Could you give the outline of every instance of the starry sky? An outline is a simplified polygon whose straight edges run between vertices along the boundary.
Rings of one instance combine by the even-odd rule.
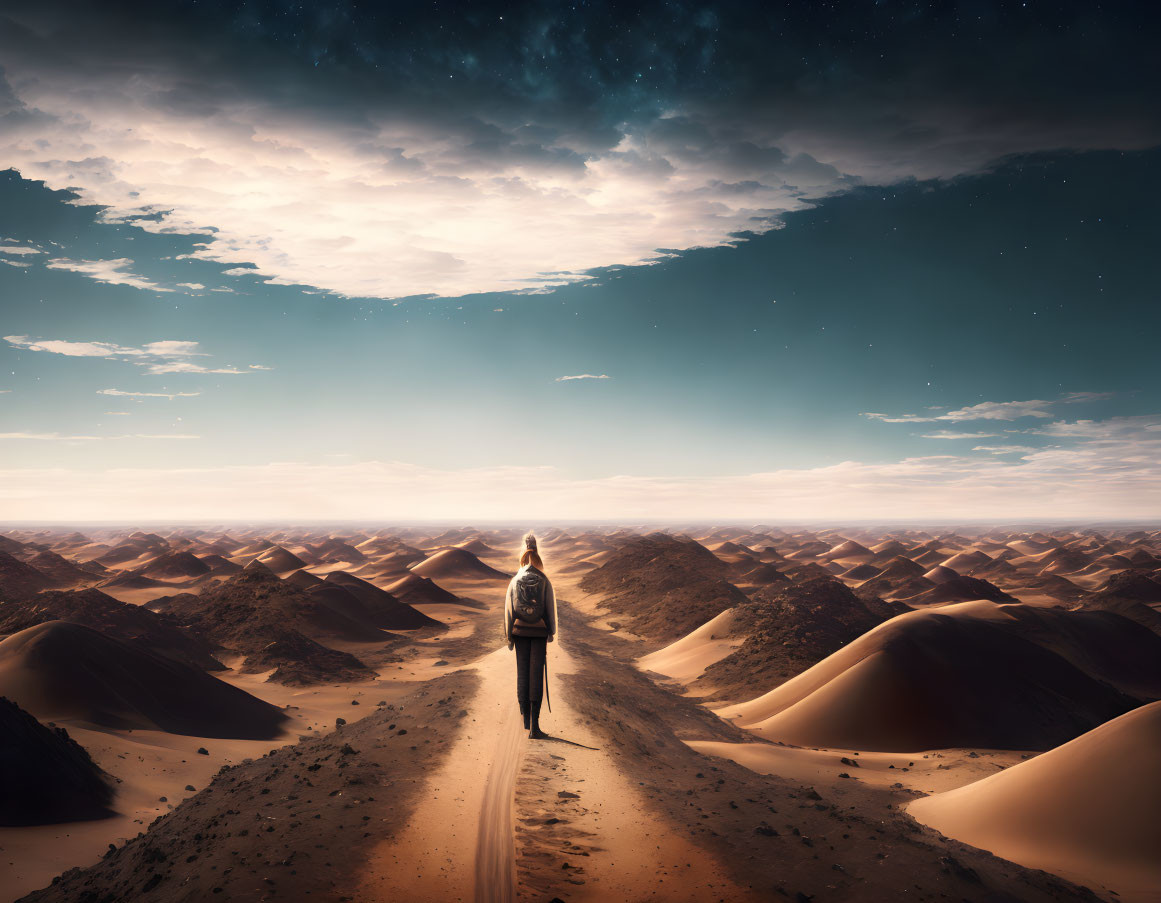
[[[339,520],[924,520],[1139,520],[1161,513],[1161,383],[1156,364],[1161,127],[1156,14],[1140,3],[525,4],[29,3],[0,1],[0,521]]]

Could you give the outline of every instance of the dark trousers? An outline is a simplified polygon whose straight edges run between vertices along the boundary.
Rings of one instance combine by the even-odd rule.
[[[539,712],[543,694],[547,639],[542,637],[529,637],[513,636],[516,657],[517,677],[517,695],[521,711],[530,710]]]

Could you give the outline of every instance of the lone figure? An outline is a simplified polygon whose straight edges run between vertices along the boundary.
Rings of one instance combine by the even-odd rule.
[[[554,589],[543,569],[543,563],[538,553],[536,537],[529,531],[524,537],[519,569],[510,582],[507,590],[504,614],[504,634],[510,650],[515,648],[517,669],[517,698],[529,739],[541,739],[547,736],[540,731],[539,720],[546,674],[546,645],[555,639],[557,621]]]

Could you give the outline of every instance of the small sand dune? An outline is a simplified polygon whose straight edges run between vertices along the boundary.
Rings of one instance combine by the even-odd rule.
[[[439,551],[410,568],[413,573],[436,580],[441,578],[476,579],[484,578],[497,579],[506,579],[507,575],[485,564],[473,553],[464,549],[450,548]]]
[[[701,675],[706,668],[726,657],[744,641],[744,637],[733,634],[736,617],[735,609],[727,609],[698,628],[670,645],[638,659],[638,666],[646,671],[652,671],[672,678],[683,683],[691,682]]]

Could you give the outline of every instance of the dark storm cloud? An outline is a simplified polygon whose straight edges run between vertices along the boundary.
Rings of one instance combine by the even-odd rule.
[[[1161,72],[1153,46],[1158,18],[1152,4],[1020,3],[700,4],[673,2],[627,6],[611,2],[453,5],[418,3],[372,6],[356,3],[9,3],[5,52],[29,51],[101,81],[149,71],[171,73],[174,82],[151,98],[156,105],[179,115],[212,116],[224,101],[244,95],[354,128],[370,127],[369,112],[386,109],[397,115],[481,120],[505,131],[523,130],[521,148],[564,144],[581,154],[615,147],[627,125],[647,124],[676,109],[694,116],[652,132],[654,140],[699,150],[730,141],[729,128],[774,142],[804,127],[850,140],[861,135],[878,147],[904,154],[950,140],[955,156],[1025,150],[1038,141],[1139,146],[1158,140],[1157,90]],[[509,142],[479,143],[479,152],[508,156]],[[985,147],[969,148],[971,135],[980,135]]]
[[[655,3],[627,6],[610,2],[446,5],[435,3],[92,3],[0,1],[0,110],[14,138],[0,162],[57,187],[74,186],[121,217],[168,209],[164,228],[232,232],[204,253],[256,262],[263,275],[358,295],[458,294],[520,285],[538,272],[570,272],[646,260],[655,248],[710,245],[853,185],[948,177],[976,171],[1007,155],[1053,149],[1144,148],[1161,142],[1155,12],[1145,4],[933,3]],[[375,258],[390,280],[316,252],[334,231],[362,237],[361,259]],[[249,216],[254,204],[228,195],[245,184],[285,218],[289,239]],[[441,280],[439,261],[448,261],[453,278]]]

